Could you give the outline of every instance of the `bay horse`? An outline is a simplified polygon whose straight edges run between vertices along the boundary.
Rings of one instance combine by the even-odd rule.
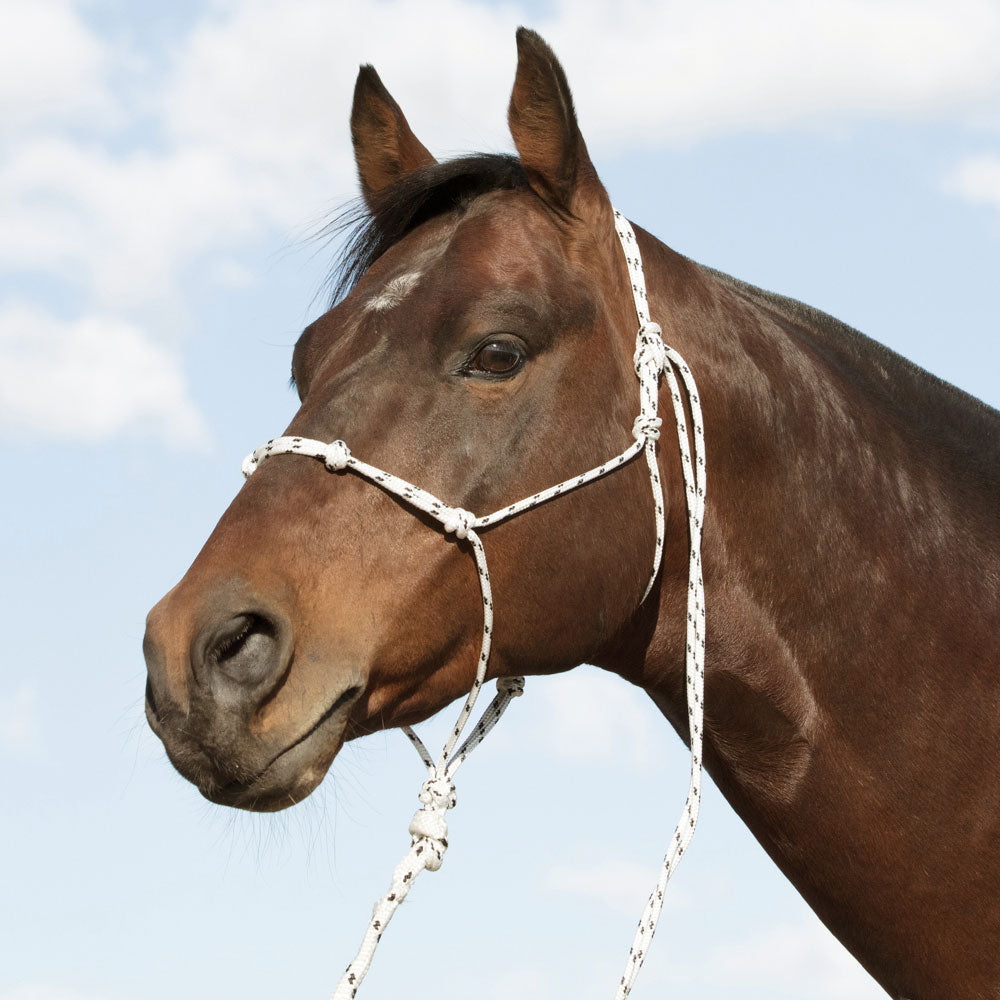
[[[703,555],[708,614],[704,763],[727,799],[816,913],[892,997],[913,999],[1000,998],[1000,414],[817,310],[696,264],[637,227],[652,313],[699,379],[710,470]],[[295,346],[291,369],[302,404],[285,433],[344,441],[372,461],[470,511],[493,510],[584,470],[627,445],[637,398],[632,361],[635,315],[609,201],[582,138],[564,71],[540,37],[521,28],[508,123],[518,156],[478,155],[437,163],[370,66],[360,69],[350,124],[366,215],[347,250],[340,301],[306,329]],[[214,802],[255,810],[281,810],[312,792],[347,739],[425,719],[470,689],[479,650],[482,606],[464,541],[445,542],[434,525],[367,481],[282,455],[264,464],[240,491],[182,580],[150,611],[145,640],[148,719],[177,769]],[[662,570],[644,601],[652,537],[648,475],[637,463],[486,532],[496,609],[490,677],[556,673],[589,661],[641,686],[685,739],[684,628],[688,537],[680,464],[674,448],[659,449],[667,531]]]

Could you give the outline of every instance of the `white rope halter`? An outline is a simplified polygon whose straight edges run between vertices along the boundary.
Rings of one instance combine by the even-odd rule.
[[[658,880],[642,915],[615,998],[625,1000],[634,983],[657,925],[667,882],[692,838],[699,812],[702,750],[705,635],[705,608],[700,549],[705,503],[705,457],[701,407],[694,378],[680,354],[663,343],[661,327],[650,320],[641,255],[630,223],[616,210],[616,230],[625,255],[639,323],[634,361],[640,388],[640,412],[631,428],[635,441],[619,455],[586,472],[485,516],[478,516],[462,508],[451,507],[423,489],[354,457],[343,440],[330,443],[292,436],[271,439],[244,460],[242,470],[247,479],[266,458],[281,454],[299,454],[322,460],[330,472],[350,471],[371,481],[437,521],[445,533],[469,542],[476,563],[483,602],[483,635],[475,682],[436,762],[411,727],[403,727],[429,772],[419,794],[420,807],[410,823],[411,847],[394,871],[389,891],[377,902],[357,955],[345,971],[333,994],[333,1000],[350,1000],[356,996],[384,930],[421,871],[439,869],[448,845],[446,812],[456,805],[454,776],[461,764],[495,725],[513,698],[523,694],[524,677],[497,679],[497,693],[464,742],[455,749],[472,712],[486,677],[493,631],[493,601],[485,551],[478,532],[593,481],[621,467],[644,450],[649,470],[654,502],[656,536],[652,572],[642,600],[648,596],[659,570],[664,542],[664,501],[656,456],[661,420],[657,414],[659,378],[665,376],[673,402],[687,505],[690,543],[686,649],[686,682],[691,758],[690,784],[684,808],[672,838]],[[680,373],[693,417],[693,460],[690,448],[683,399],[674,368]]]

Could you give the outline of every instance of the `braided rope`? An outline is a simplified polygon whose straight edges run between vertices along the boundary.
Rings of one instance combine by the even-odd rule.
[[[428,772],[418,797],[421,804],[410,823],[411,847],[394,871],[388,892],[377,901],[359,950],[335,988],[332,1000],[353,1000],[368,970],[381,935],[422,870],[438,871],[448,845],[446,814],[456,803],[454,774],[497,723],[513,698],[523,694],[524,677],[498,678],[496,694],[462,744],[458,746],[486,678],[493,632],[493,600],[486,555],[478,532],[609,474],[645,452],[654,503],[655,538],[652,571],[641,600],[649,595],[661,566],[665,532],[664,498],[655,451],[662,421],[658,414],[659,377],[666,376],[676,422],[688,514],[690,547],[685,667],[691,755],[691,773],[688,794],[656,884],[640,920],[615,1000],[624,1000],[632,989],[658,921],[666,885],[692,838],[699,811],[702,755],[705,634],[705,605],[700,550],[705,504],[705,455],[702,413],[694,378],[680,354],[663,343],[661,327],[650,319],[641,255],[630,223],[616,210],[615,225],[628,268],[639,325],[634,360],[640,391],[640,412],[631,428],[635,441],[615,457],[579,475],[487,515],[479,516],[461,508],[450,506],[420,487],[354,457],[343,440],[326,443],[294,435],[268,440],[245,459],[241,469],[247,479],[266,459],[282,454],[298,454],[320,460],[332,474],[349,471],[371,481],[437,521],[445,534],[468,542],[476,564],[483,605],[483,636],[474,682],[436,762],[412,727],[402,727]],[[692,449],[681,391],[674,368],[680,375],[692,414],[693,445]]]
[[[642,366],[662,371],[667,380],[676,423],[688,513],[689,537],[689,561],[685,666],[691,761],[689,790],[657,881],[640,919],[614,1000],[625,1000],[633,987],[659,921],[666,885],[692,840],[700,808],[704,701],[705,603],[701,556],[701,540],[704,517],[706,488],[703,419],[699,397],[692,373],[679,353],[662,343],[659,326],[649,323],[646,308],[646,288],[640,253],[630,223],[616,210],[616,228],[624,250],[640,323],[635,362],[642,392],[642,419],[647,413],[646,387],[649,381],[639,374]],[[648,439],[646,449],[657,506],[657,548],[654,565],[658,567],[662,552],[663,533],[662,492],[655,459],[655,448]],[[686,417],[674,366],[680,371],[692,413],[694,447],[692,460]],[[657,402],[654,398],[649,410],[655,415]]]

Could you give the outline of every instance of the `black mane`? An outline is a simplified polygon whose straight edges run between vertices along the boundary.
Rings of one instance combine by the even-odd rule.
[[[334,303],[350,292],[370,266],[390,248],[423,222],[454,209],[463,210],[474,198],[489,191],[520,188],[527,185],[527,179],[519,158],[508,154],[471,154],[412,171],[377,193],[370,204],[352,203],[324,229],[322,235],[333,236],[348,234],[328,281]]]

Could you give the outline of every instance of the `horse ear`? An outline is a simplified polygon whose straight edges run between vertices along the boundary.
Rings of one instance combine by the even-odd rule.
[[[610,212],[610,203],[594,168],[578,125],[571,94],[565,73],[552,50],[536,32],[520,26],[516,34],[518,65],[508,110],[508,121],[512,137],[531,187],[542,199],[559,213],[584,218],[592,217],[606,207]]]
[[[413,133],[399,106],[392,97],[371,65],[364,65],[360,68],[355,87],[351,117],[351,132],[358,172],[364,199],[370,206],[374,197],[380,190],[411,171],[435,163],[435,159]]]

